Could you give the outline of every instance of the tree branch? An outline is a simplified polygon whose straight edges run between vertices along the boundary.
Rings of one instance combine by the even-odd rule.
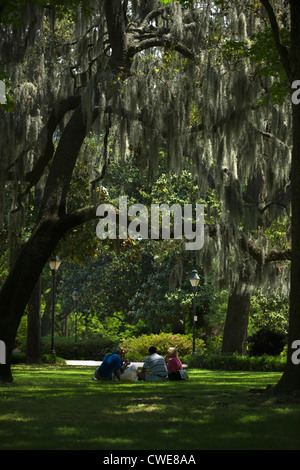
[[[53,138],[53,134],[57,126],[63,117],[67,112],[75,109],[80,104],[81,96],[71,96],[71,97],[64,99],[54,107],[46,125],[42,131],[35,146],[38,147],[42,147],[42,153],[32,170],[24,175],[24,181],[29,183],[25,190],[18,195],[17,200],[17,207],[11,212],[13,213],[18,211],[22,206],[22,200],[39,181],[47,165],[52,159],[54,151],[54,147],[52,139]],[[23,158],[32,148],[28,148],[20,154],[20,155],[15,161],[7,170],[7,171],[20,162]],[[8,178],[12,179],[16,177],[13,172],[7,172]]]
[[[172,48],[184,56],[191,60],[195,60],[195,55],[188,48],[181,44],[177,42],[172,41],[170,37],[166,35],[162,35],[164,36],[151,38],[144,40],[140,41],[139,43],[130,47],[129,52],[131,56],[137,53],[150,48],[157,47],[163,47]]]
[[[89,206],[85,207],[73,212],[74,213],[67,214],[60,218],[58,222],[57,221],[58,230],[60,230],[64,233],[73,228],[86,222],[91,220],[96,219],[96,215],[97,205],[92,205],[94,206]]]
[[[261,4],[262,3],[267,13],[272,31],[276,47],[283,66],[285,70],[289,80],[291,81],[291,70],[288,51],[282,43],[279,27],[273,8],[269,0],[261,0]]]
[[[108,148],[108,144],[109,134],[111,126],[111,117],[109,114],[109,121],[106,127],[106,129],[104,137],[104,156],[103,154],[104,160],[104,164],[101,171],[101,174],[96,178],[92,181],[90,183],[93,192],[94,190],[97,182],[101,181],[104,177],[108,166],[110,161],[109,156]]]
[[[264,265],[262,264],[271,262],[280,261],[291,261],[291,249],[279,250],[272,249],[268,253],[264,254],[263,250],[254,245],[254,243],[250,241],[247,242],[245,238],[242,238],[240,244],[241,248],[245,251],[249,253],[249,255],[260,265]]]
[[[127,54],[128,48],[127,43],[126,26],[125,28],[126,19],[124,16],[124,11],[120,0],[105,0],[105,14],[107,22],[107,26],[109,38],[110,45],[112,50],[111,61],[111,65],[112,71],[118,70],[120,67],[125,65],[127,60]]]
[[[35,166],[31,171],[27,173],[25,179],[29,182],[29,186],[28,190],[38,182],[46,166],[52,158],[54,150],[54,146],[52,140],[54,131],[61,120],[66,113],[75,109],[79,105],[81,100],[81,96],[71,96],[67,98],[60,101],[53,109],[48,120],[46,127],[44,131],[46,135],[46,142],[43,154],[39,157]]]
[[[254,126],[253,127],[254,129],[264,137],[268,139],[272,139],[282,146],[285,147],[290,150],[292,149],[292,146],[287,144],[287,143],[278,138],[277,136],[271,133],[264,131],[261,130]]]

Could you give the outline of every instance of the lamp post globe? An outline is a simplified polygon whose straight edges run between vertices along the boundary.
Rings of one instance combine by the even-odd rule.
[[[72,293],[72,297],[75,303],[76,302],[78,301],[80,296],[79,291],[75,288]]]
[[[196,270],[193,270],[191,275],[189,279],[190,281],[190,283],[193,289],[194,290],[197,286],[200,280],[199,276]]]
[[[196,320],[197,322],[196,311],[195,298],[196,290],[200,280],[199,276],[196,270],[193,270],[191,275],[189,279],[192,287],[193,293],[193,349],[192,353],[194,356],[195,352],[195,344],[196,326]]]
[[[52,258],[49,263],[49,266],[52,272],[52,273],[57,271],[59,269],[61,262],[60,258],[57,256],[53,258]]]

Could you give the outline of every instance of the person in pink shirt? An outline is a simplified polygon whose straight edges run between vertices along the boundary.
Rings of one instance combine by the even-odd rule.
[[[183,368],[182,363],[178,357],[178,353],[175,347],[170,347],[167,352],[167,356],[166,354],[165,359],[167,365],[168,373],[179,370],[182,370]]]
[[[188,376],[186,371],[183,367],[182,363],[178,357],[178,353],[175,347],[170,347],[167,352],[167,354],[164,358],[167,366],[168,374],[168,379],[171,380],[187,380]]]

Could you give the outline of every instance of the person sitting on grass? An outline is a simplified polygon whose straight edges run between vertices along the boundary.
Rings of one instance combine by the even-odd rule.
[[[177,371],[183,370],[183,368],[182,363],[178,357],[178,353],[176,349],[177,348],[171,347],[167,350],[167,355],[165,356],[165,360],[167,367],[169,380],[179,380],[181,376],[179,372]]]
[[[165,361],[167,366],[168,372],[170,372],[183,369],[182,363],[178,357],[178,352],[175,347],[171,347],[167,350],[167,354],[165,357]]]
[[[156,349],[153,345],[149,349],[149,356],[145,360],[141,372],[138,372],[137,375],[139,380],[152,381],[161,381],[168,380],[168,373],[165,361],[163,357],[157,354]],[[150,372],[147,373],[147,369],[150,369]]]
[[[121,357],[122,355],[122,351],[120,347],[116,347],[112,349],[112,353],[106,355],[102,363],[96,370],[94,375],[94,379],[99,380],[112,380],[112,376],[115,371],[117,379],[119,382],[121,379],[121,372],[120,372],[122,365]]]
[[[122,363],[120,371],[121,374],[120,379],[122,381],[134,381],[137,379],[137,375],[138,367],[136,364],[131,364],[129,360],[125,357],[126,352],[125,348],[121,347],[122,354],[121,355],[121,363]],[[115,376],[117,375],[115,370]]]

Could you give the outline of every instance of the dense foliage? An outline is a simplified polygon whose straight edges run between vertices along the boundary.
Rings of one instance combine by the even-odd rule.
[[[234,295],[251,299],[249,349],[254,355],[256,338],[262,338],[265,330],[286,340],[287,295],[289,290],[290,230],[292,119],[291,104],[287,97],[289,73],[287,58],[293,47],[288,14],[280,11],[286,0],[273,0],[277,17],[270,16],[269,1],[247,1],[244,6],[237,1],[133,1],[109,0],[86,3],[74,0],[60,7],[55,1],[30,1],[0,2],[1,77],[5,78],[12,97],[7,107],[1,107],[1,135],[0,211],[2,218],[0,265],[1,272],[0,317],[1,336],[11,354],[19,324],[18,341],[24,343],[26,319],[23,315],[26,305],[31,319],[31,295],[41,274],[42,336],[49,336],[52,290],[47,261],[54,251],[64,260],[56,279],[55,335],[71,337],[76,334],[81,342],[105,338],[121,341],[147,334],[191,334],[193,297],[188,279],[193,268],[198,267],[200,282],[196,297],[196,339],[205,341],[205,348],[218,351],[225,330],[227,338],[237,333],[224,321],[235,316],[229,301]],[[141,203],[148,207],[152,203],[203,203],[205,207],[205,244],[200,253],[185,252],[181,241],[109,240],[99,243],[95,235],[96,206],[103,202],[116,203],[125,194],[129,203]],[[245,302],[244,312],[237,312],[245,323],[237,327],[240,333],[247,329],[249,312]],[[75,312],[71,297],[74,286],[80,290],[80,299]],[[11,381],[10,363],[0,369],[4,380]],[[242,334],[237,334],[240,344],[244,344]],[[280,297],[274,294],[280,285]],[[258,288],[265,291],[264,299]]]
[[[143,335],[166,333],[192,334],[192,316],[193,296],[188,278],[194,266],[193,256],[182,250],[182,243],[170,240],[156,242],[128,240],[122,245],[113,241],[105,243],[97,241],[94,222],[86,226],[74,230],[61,242],[59,252],[62,262],[57,275],[56,313],[55,328],[57,338],[65,336],[70,338],[65,342],[63,352],[58,345],[58,355],[69,359],[74,351],[75,317],[74,303],[71,295],[75,287],[79,290],[80,296],[77,307],[77,333],[83,358],[97,357],[98,342],[110,338],[106,347],[140,336],[142,342]],[[112,158],[102,185],[103,198],[109,196],[117,205],[119,194],[126,193],[131,204],[138,201],[147,204],[162,201],[170,205],[175,202],[185,203],[197,198],[197,180],[187,168],[179,175],[167,174],[163,158],[155,177],[150,181],[146,172],[136,166],[134,159],[130,159],[120,168]],[[205,340],[206,347],[212,352],[220,352],[227,309],[228,291],[216,289],[213,276],[206,279],[202,276],[195,300],[198,318],[196,334]],[[249,334],[250,338],[249,351],[254,344],[253,335],[263,328],[285,336],[287,328],[288,302],[280,293],[270,291],[267,297],[258,290],[252,297],[250,315]],[[47,336],[50,332],[50,317],[52,305],[52,276],[47,265],[43,271],[42,292],[42,334]],[[79,164],[73,195],[69,202],[76,207],[85,196],[84,168]],[[212,191],[208,191],[199,201],[209,201],[210,211],[206,216],[207,223],[213,227],[219,212],[219,204]],[[280,245],[285,228],[277,225],[274,229],[269,228],[268,236],[272,239],[273,246]],[[25,350],[26,338],[26,316],[23,317],[15,348]],[[135,345],[133,350],[141,358],[146,352],[147,347],[141,350]],[[95,348],[89,351],[89,339],[95,340]],[[183,355],[188,354],[184,347]],[[47,346],[42,350],[47,353]]]

